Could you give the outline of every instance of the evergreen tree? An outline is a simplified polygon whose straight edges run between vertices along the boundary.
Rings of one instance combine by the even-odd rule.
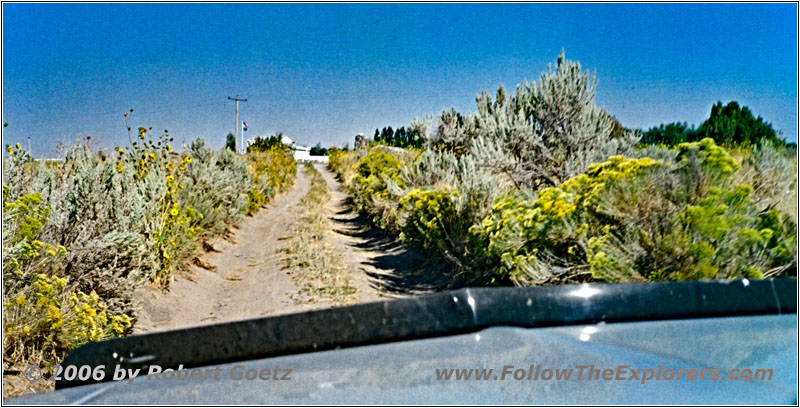
[[[328,153],[328,149],[322,147],[320,142],[319,144],[319,141],[315,146],[310,149],[310,155],[313,156],[326,156]]]
[[[672,146],[682,143],[698,141],[704,138],[711,138],[719,145],[731,146],[736,145],[756,145],[763,141],[767,141],[777,146],[781,146],[785,144],[770,124],[760,117],[756,117],[748,107],[740,107],[737,102],[733,101],[725,105],[719,102],[713,105],[709,117],[696,129],[686,123],[675,123],[663,124],[649,129],[642,134],[641,144],[661,144]]]
[[[689,127],[687,123],[674,122],[676,123],[663,124],[649,129],[643,133],[640,143],[647,144],[674,146],[678,144],[691,141],[696,140],[695,131],[694,127]]]
[[[387,128],[385,127],[383,127],[381,131],[380,140],[385,142],[388,141],[389,137]]]
[[[235,152],[236,150],[236,143],[235,136],[231,133],[229,133],[226,138],[226,148],[230,150]]]
[[[724,105],[719,101],[712,107],[710,117],[699,126],[696,137],[698,140],[708,137],[713,139],[717,144],[726,145],[737,145],[741,144],[752,145],[762,140],[781,145],[784,144],[770,124],[764,121],[760,116],[756,118],[748,107],[740,107],[736,100]]]
[[[394,131],[391,126],[386,127],[386,131],[387,137],[383,139],[385,141],[387,145],[393,146],[394,144]]]
[[[406,140],[405,129],[406,128],[402,127],[395,130],[394,141],[393,145],[396,146],[401,147],[405,147],[406,145]]]

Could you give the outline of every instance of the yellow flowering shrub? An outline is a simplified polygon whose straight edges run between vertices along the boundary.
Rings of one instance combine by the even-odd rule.
[[[429,190],[413,189],[399,201],[400,211],[404,220],[400,238],[403,242],[413,244],[427,250],[435,250],[447,256],[455,257],[462,252],[462,240],[469,226],[469,218],[461,216],[457,210],[455,202],[458,198],[458,191],[452,190]]]
[[[499,198],[495,203],[490,214],[478,225],[472,227],[472,255],[477,266],[492,269],[490,265],[499,265],[490,281],[496,283],[512,282],[517,284],[542,283],[554,278],[540,262],[540,258],[557,259],[564,265],[575,264],[605,265],[605,254],[600,251],[592,251],[587,243],[593,239],[592,235],[609,229],[602,224],[597,225],[598,220],[593,218],[594,210],[602,203],[603,193],[615,186],[626,183],[644,174],[661,168],[662,163],[648,158],[635,159],[612,155],[606,162],[590,165],[586,172],[564,182],[560,186],[541,190],[535,200],[518,194]]]
[[[4,221],[3,238],[6,243],[3,254],[3,273],[11,279],[22,279],[32,273],[52,270],[66,253],[64,246],[56,246],[37,240],[39,231],[48,219],[49,208],[41,206],[41,195],[37,193],[26,194],[13,201],[7,201],[9,190],[8,185],[3,185],[4,209]]]
[[[358,210],[370,212],[374,209],[376,201],[389,199],[389,194],[387,187],[387,180],[392,180],[402,187],[402,182],[399,177],[399,171],[403,164],[402,160],[390,152],[383,149],[373,148],[363,157],[359,159],[355,169],[355,174],[349,184],[350,193]]]
[[[349,183],[354,174],[355,168],[358,162],[358,156],[356,151],[346,150],[338,148],[331,148],[328,152],[329,159],[328,168],[336,174],[340,181],[346,184],[345,185]]]
[[[3,301],[5,362],[15,365],[45,361],[58,362],[68,350],[84,342],[128,334],[137,306],[132,302],[133,288],[149,282],[165,286],[175,270],[191,259],[200,240],[219,234],[243,215],[251,179],[244,159],[234,153],[203,148],[199,142],[180,155],[174,151],[167,131],[156,137],[151,137],[152,130],[140,127],[135,142],[110,154],[96,151],[89,138],[83,138],[67,151],[63,159],[46,162],[36,161],[19,146],[10,146],[3,167],[3,219]],[[292,165],[280,167],[293,175],[294,167],[290,154],[280,157]],[[287,188],[286,176],[273,183],[279,190]]]
[[[475,269],[495,272],[487,280],[494,283],[536,284],[586,280],[619,281],[757,278],[779,275],[796,263],[796,240],[792,218],[772,210],[766,213],[759,210],[750,198],[752,187],[731,183],[728,177],[736,170],[736,164],[724,149],[708,139],[699,142],[678,144],[675,162],[612,156],[606,162],[590,165],[585,172],[564,182],[560,186],[539,191],[535,199],[518,194],[497,199],[490,215],[471,229],[472,241],[469,251]]]
[[[587,209],[597,206],[602,192],[613,185],[652,169],[658,168],[660,163],[649,158],[631,159],[613,155],[604,163],[590,165],[585,173],[569,179],[557,187],[542,189],[535,200],[518,194],[499,198],[492,208],[491,213],[478,225],[472,227],[474,247],[472,251],[478,263],[499,264],[496,276],[492,277],[494,283],[516,282],[521,284],[534,275],[536,281],[546,280],[536,266],[540,249],[558,253],[565,252],[564,258],[580,257],[577,242],[585,238],[589,231],[583,216]]]
[[[96,293],[87,294],[80,291],[67,291],[67,279],[43,274],[36,274],[26,285],[18,286],[13,295],[5,296],[3,305],[4,329],[4,348],[11,361],[18,364],[43,364],[47,366],[58,363],[65,353],[86,342],[121,336],[125,334],[131,326],[131,319],[126,314],[112,315],[107,312],[104,304]]]
[[[114,335],[119,336],[124,335],[132,323],[127,315],[108,316],[98,295],[93,292],[89,295],[79,291],[67,291],[67,279],[56,275],[63,267],[66,250],[62,245],[55,246],[37,239],[42,228],[47,222],[50,209],[41,205],[41,195],[37,193],[23,195],[15,200],[9,200],[10,186],[3,185],[4,210],[3,227],[3,332],[5,359],[13,364],[42,363],[55,364],[69,350],[87,341],[98,340]]]
[[[286,191],[293,185],[297,170],[292,151],[284,144],[270,146],[266,151],[253,150],[247,153],[248,169],[251,176],[251,187],[248,193],[248,203],[246,209],[248,215],[255,213],[260,208],[268,203],[275,195]]]
[[[123,148],[118,148],[117,169],[123,172],[126,167],[132,167],[131,183],[140,189],[142,195],[158,203],[156,212],[147,214],[145,237],[145,243],[156,256],[156,266],[152,269],[150,279],[158,285],[166,285],[175,270],[179,267],[181,262],[190,256],[195,249],[194,228],[197,220],[203,216],[190,206],[182,207],[179,196],[180,192],[184,187],[183,178],[192,162],[192,157],[187,154],[179,155],[173,151],[169,143],[173,140],[166,131],[156,139],[147,136],[148,128],[138,127],[138,141],[133,143],[130,152],[126,153]]]

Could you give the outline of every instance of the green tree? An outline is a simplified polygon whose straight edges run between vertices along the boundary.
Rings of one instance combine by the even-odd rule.
[[[395,130],[394,141],[393,145],[396,146],[401,147],[405,147],[407,142],[406,137],[406,132],[404,127],[402,127]]]
[[[640,143],[645,144],[653,144],[657,145],[662,144],[671,146],[695,140],[696,131],[693,126],[691,127],[686,123],[674,122],[676,123],[663,124],[649,129],[643,133]]]
[[[394,145],[394,131],[390,125],[386,129],[386,135],[383,139],[386,144],[389,145]]]
[[[705,138],[712,138],[717,144],[726,145],[753,145],[763,140],[780,145],[786,144],[779,137],[773,127],[760,116],[756,117],[748,107],[741,107],[735,100],[723,106],[722,102],[717,102],[711,109],[710,117],[700,125],[695,136],[694,140],[699,140]]]
[[[319,144],[319,141],[315,146],[310,149],[310,155],[313,156],[324,156],[328,155],[328,149],[322,147],[320,142]]]
[[[226,145],[225,147],[230,150],[235,152],[236,150],[236,143],[235,136],[231,133],[229,133],[226,138]]]

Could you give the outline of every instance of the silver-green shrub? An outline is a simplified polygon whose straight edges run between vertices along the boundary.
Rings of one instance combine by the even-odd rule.
[[[185,187],[179,194],[181,205],[191,209],[199,215],[197,223],[198,233],[205,237],[217,236],[223,233],[232,225],[239,224],[244,214],[248,199],[246,186],[251,185],[251,178],[248,172],[247,163],[229,149],[214,150],[206,146],[204,140],[198,139],[191,144],[189,151],[193,159],[191,166],[187,166],[187,171],[184,175],[183,183]]]
[[[763,211],[775,208],[792,216],[793,220],[797,223],[797,160],[789,155],[786,149],[775,147],[772,143],[764,142],[750,148],[746,151],[740,167],[733,177],[740,183],[752,186],[753,190],[751,197],[758,207]]]
[[[619,137],[612,137],[613,118],[594,103],[596,80],[594,75],[582,70],[579,62],[566,60],[562,51],[555,66],[549,65],[547,71],[541,75],[538,82],[523,82],[510,97],[501,85],[493,98],[485,91],[476,97],[477,113],[463,115],[452,109],[438,114],[436,130],[428,146],[436,149],[450,151],[458,155],[468,154],[475,144],[481,143],[479,150],[491,149],[494,153],[480,156],[482,166],[506,175],[519,187],[537,189],[557,186],[567,179],[584,171],[589,164],[600,162],[613,155],[630,155],[639,137],[637,133],[626,131]]]
[[[39,193],[41,206],[47,209],[47,222],[38,230],[36,239],[64,247],[66,252],[58,275],[69,278],[70,287],[86,291],[95,290],[113,312],[130,312],[133,306],[130,302],[132,291],[142,280],[154,279],[165,266],[165,255],[154,249],[154,242],[173,208],[163,208],[169,182],[179,184],[176,205],[180,210],[176,224],[183,223],[184,236],[175,236],[166,244],[170,252],[169,261],[179,264],[192,256],[197,238],[218,235],[241,220],[250,183],[246,162],[228,151],[213,151],[197,140],[183,156],[173,153],[164,144],[157,148],[127,153],[120,149],[112,155],[106,155],[91,148],[87,142],[81,141],[67,151],[63,160],[48,163],[33,161],[27,153],[18,149],[4,162],[3,173],[8,187],[6,201],[13,201],[25,194]],[[145,161],[153,162],[157,156],[148,152],[162,152],[166,166],[149,166],[145,172],[136,167]],[[182,176],[180,180],[172,181],[174,173],[167,170],[179,168]]]
[[[397,180],[387,179],[387,188],[389,201],[398,203],[395,222],[402,241],[416,245],[439,254],[449,261],[460,271],[467,267],[462,258],[469,238],[468,232],[471,225],[486,216],[492,203],[497,196],[511,187],[501,175],[497,174],[472,153],[473,147],[465,154],[459,154],[448,149],[428,149],[401,167]]]
[[[139,128],[139,139],[125,150],[118,148],[111,155],[93,149],[86,138],[65,151],[63,159],[44,162],[35,160],[18,146],[6,146],[9,155],[3,161],[3,293],[4,369],[34,364],[51,366],[62,359],[65,353],[85,342],[129,333],[136,310],[132,300],[134,288],[149,283],[164,286],[170,282],[173,272],[194,256],[199,241],[222,233],[241,220],[248,203],[248,192],[265,190],[254,183],[244,159],[227,150],[214,151],[199,140],[181,155],[171,150],[171,139],[166,131],[156,140],[147,137],[148,129]],[[295,163],[287,151],[277,156],[254,154],[249,156],[255,175],[264,177],[270,188],[269,193],[285,189],[294,179]]]

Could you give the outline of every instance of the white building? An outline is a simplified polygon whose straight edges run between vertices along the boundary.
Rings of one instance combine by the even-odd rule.
[[[306,146],[298,145],[290,138],[286,136],[282,136],[281,141],[283,144],[291,148],[294,152],[294,159],[298,161],[310,161],[324,163],[328,163],[328,156],[311,156],[310,153],[311,148]],[[254,142],[253,138],[246,141],[247,147]]]
[[[282,136],[281,141],[284,144],[288,146],[293,147],[295,144],[295,142],[290,138],[286,136]]]
[[[298,145],[290,138],[284,135],[280,142],[290,147],[294,150],[294,159],[297,161],[308,161],[324,163],[328,163],[329,157],[327,156],[311,156],[310,153],[311,148],[306,146]]]

